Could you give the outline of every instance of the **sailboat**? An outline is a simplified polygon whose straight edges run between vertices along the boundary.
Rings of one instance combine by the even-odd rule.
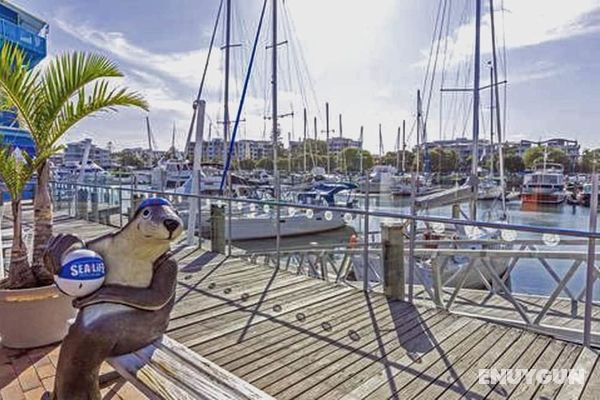
[[[486,272],[482,258],[458,255],[449,257],[434,256],[406,258],[406,265],[413,264],[422,285],[431,286],[433,281],[433,271],[439,270],[443,286],[454,286],[464,278],[463,288],[483,289],[489,287],[491,278]],[[499,230],[465,226],[461,224],[434,224],[428,223],[420,224],[414,223],[411,227],[411,236],[422,241],[437,239],[441,242],[432,242],[431,246],[436,248],[467,249],[510,249],[512,245],[501,240]],[[413,210],[425,210],[446,205],[454,205],[469,201],[469,219],[475,221],[477,217],[477,202],[479,195],[478,156],[479,122],[479,112],[472,112],[473,122],[473,143],[471,175],[466,184],[425,196],[416,197],[416,185],[413,184]],[[365,266],[365,257],[356,254],[352,259],[354,275],[359,280],[365,278],[370,282],[381,282],[383,278],[382,258],[377,255],[370,255]],[[479,110],[480,72],[480,39],[481,17],[481,0],[476,0],[475,21],[475,45],[473,82],[473,110]],[[421,138],[426,124],[422,119],[420,91],[417,95],[417,139]],[[508,265],[500,260],[490,260],[489,265],[499,277],[506,272]],[[493,59],[496,66],[496,53],[494,33],[493,1],[490,1],[491,10]],[[504,187],[502,154],[500,152],[500,165],[501,187]],[[497,90],[498,84],[496,75],[489,90]],[[500,136],[500,122],[497,118],[498,136]],[[502,203],[503,211],[502,218],[505,218],[504,200]],[[463,272],[468,266],[472,266],[464,276]],[[498,113],[498,96],[496,96],[496,110]],[[417,157],[417,167],[419,164],[419,151]],[[487,243],[476,243],[480,240]],[[417,176],[412,176],[414,182]]]

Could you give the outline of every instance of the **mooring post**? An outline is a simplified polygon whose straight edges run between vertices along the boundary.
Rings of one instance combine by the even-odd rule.
[[[82,188],[77,191],[77,198],[76,217],[79,218],[87,219],[88,213],[87,207],[88,203],[88,192],[86,189]]]
[[[404,225],[401,223],[384,223],[381,225],[382,239],[382,259],[384,279],[384,292],[387,297],[396,300],[404,300],[405,296],[405,273],[404,250]]]
[[[225,208],[222,206],[211,204],[211,251],[216,253],[225,254],[225,212]]]
[[[99,222],[99,201],[98,196],[99,198],[98,189],[94,188],[91,192],[90,196],[91,200],[91,209],[92,221],[97,222]]]

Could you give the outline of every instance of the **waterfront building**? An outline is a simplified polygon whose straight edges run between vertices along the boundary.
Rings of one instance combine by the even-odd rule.
[[[327,144],[330,154],[338,154],[344,150],[348,148],[360,148],[362,143],[358,140],[354,140],[349,138],[341,137],[333,137],[328,140]]]
[[[528,149],[539,146],[558,149],[564,152],[569,158],[572,165],[576,164],[581,154],[581,146],[577,140],[562,138],[552,138],[550,139],[534,141],[530,140],[522,140],[518,142],[507,142],[508,147],[514,150],[516,154],[522,157]]]
[[[111,157],[111,152],[107,149],[102,148],[91,143],[92,140],[88,138],[77,142],[67,143],[64,155],[64,163],[70,164],[74,163],[78,163],[82,161],[85,149],[89,142],[90,146],[89,160],[94,162],[103,168],[109,168],[113,166],[113,161]]]
[[[234,149],[236,158],[241,160],[248,159],[255,161],[272,156],[272,142],[265,140],[257,140],[244,139],[236,141]],[[222,162],[224,151],[224,143],[222,138],[214,138],[209,141],[204,141],[202,150],[204,162]],[[193,158],[195,144],[194,142],[189,143],[187,156],[189,160]]]
[[[464,161],[473,154],[473,143],[472,139],[464,138],[456,138],[456,139],[432,141],[425,143],[425,148],[430,151],[436,148],[441,147],[447,150],[454,150],[457,154],[460,161]],[[481,159],[485,155],[490,153],[490,144],[489,140],[483,139],[478,140],[478,159]]]
[[[46,55],[46,40],[48,28],[48,24],[44,21],[16,6],[6,2],[0,2],[0,47],[7,43],[11,43],[19,47],[25,54],[31,68],[38,64]],[[18,125],[15,113],[10,111],[0,111],[0,142],[4,145],[8,145],[26,151],[32,155],[35,151],[35,147],[30,133]]]

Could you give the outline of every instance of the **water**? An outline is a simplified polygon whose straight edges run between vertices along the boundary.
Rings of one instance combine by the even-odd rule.
[[[589,230],[590,218],[590,208],[564,204],[557,206],[523,206],[520,201],[512,201],[507,203],[507,211],[509,223],[516,225],[522,225],[583,231]],[[529,258],[519,260],[510,277],[510,282],[513,291],[518,293],[548,295],[552,293],[558,284],[538,259]],[[410,197],[394,197],[384,194],[375,196],[370,196],[370,209],[384,211],[410,214]],[[563,240],[576,238],[559,236],[555,238],[546,237],[547,245],[539,245],[535,247],[541,251],[556,251],[587,252],[587,245],[565,245],[560,243]],[[566,286],[573,296],[579,297],[585,285],[586,269],[587,265],[584,261],[577,270]],[[478,219],[482,221],[495,221],[494,215],[499,215],[501,205],[497,202],[491,201],[479,201],[478,206]],[[575,260],[545,259],[552,269],[560,278],[564,277]],[[451,217],[451,207],[421,211],[418,215]],[[544,240],[543,234],[537,233],[521,232],[517,232],[516,244],[521,239],[529,239]],[[372,217],[370,223],[370,231],[376,232],[380,231],[381,218]],[[593,296],[596,300],[600,299],[600,283],[596,281]],[[463,210],[467,212],[468,206],[463,204]],[[364,199],[360,200],[361,207],[364,207]],[[550,239],[558,239],[558,243],[553,243]],[[566,296],[567,292],[562,291],[561,296]]]

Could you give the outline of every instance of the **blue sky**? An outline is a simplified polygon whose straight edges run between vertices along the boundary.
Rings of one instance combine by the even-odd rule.
[[[378,147],[378,124],[382,123],[385,150],[393,150],[398,125],[406,118],[409,129],[414,119],[417,89],[422,86],[438,8],[442,0],[374,0],[369,2],[349,0],[287,0],[280,8],[280,37],[290,43],[280,48],[281,113],[294,110],[295,117],[282,120],[282,134],[298,137],[302,131],[301,107],[308,106],[310,117],[319,116],[318,130],[324,129],[324,102],[330,101],[332,127],[337,131],[338,113],[343,113],[343,135],[358,138],[360,126],[364,125],[366,148],[376,151]],[[162,149],[169,146],[173,124],[177,131],[176,145],[183,146],[191,115],[191,103],[197,91],[219,0],[188,0],[166,1],[152,0],[54,1],[16,0],[17,4],[48,21],[50,25],[49,53],[54,54],[73,49],[101,52],[117,61],[127,76],[123,82],[147,96],[151,106],[150,118],[157,142]],[[507,75],[506,137],[510,140],[546,138],[560,136],[576,138],[586,147],[600,146],[600,39],[600,0],[495,0],[499,44],[505,43],[507,67],[499,72]],[[467,71],[472,63],[474,0],[450,0],[448,9],[449,23],[442,33],[440,47],[445,50],[445,87],[471,82]],[[68,135],[67,141],[90,137],[102,146],[110,140],[118,147],[146,145],[144,112],[127,110],[113,115],[101,115],[78,126]],[[243,45],[232,50],[232,113],[236,110],[262,0],[234,0],[233,42]],[[428,122],[430,139],[471,136],[470,124],[464,125],[468,118],[469,95],[445,96],[442,102],[442,133],[440,129],[440,88],[442,56],[440,56]],[[265,45],[269,39],[266,31],[262,38],[239,137],[261,138],[265,135],[264,110],[270,106],[265,97],[269,74]],[[222,56],[217,48],[209,71],[206,97],[210,119],[215,122],[222,119]],[[483,21],[482,85],[487,83],[489,72],[485,65],[489,58],[489,12],[486,0]],[[487,132],[488,92],[482,92],[483,133]],[[221,29],[216,41],[222,45]],[[218,135],[219,126],[212,133]]]

